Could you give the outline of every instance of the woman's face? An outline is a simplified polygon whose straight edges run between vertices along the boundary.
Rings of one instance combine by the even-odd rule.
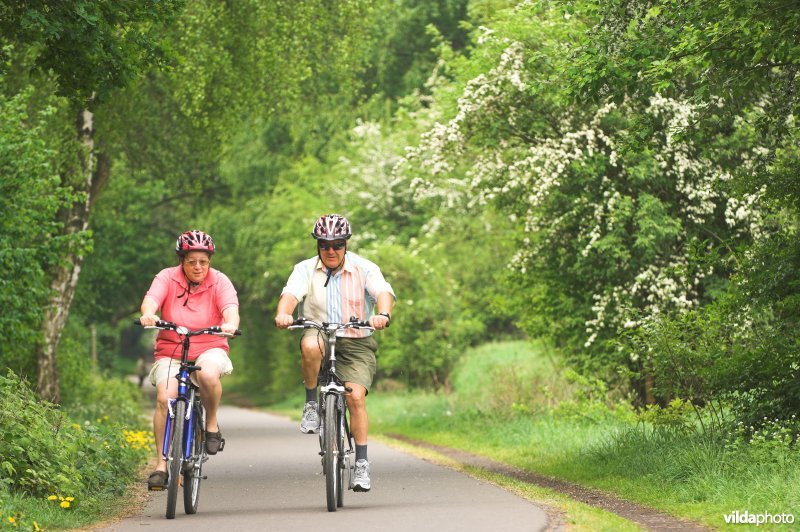
[[[191,282],[198,283],[202,282],[208,273],[210,265],[210,257],[208,253],[201,251],[191,251],[182,258],[182,267],[186,276]]]

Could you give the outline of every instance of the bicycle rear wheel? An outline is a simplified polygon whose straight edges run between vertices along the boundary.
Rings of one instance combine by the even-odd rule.
[[[204,428],[205,424],[203,408],[197,400],[193,408],[192,423],[192,443],[191,458],[184,469],[183,476],[183,489],[184,509],[187,514],[194,514],[197,512],[199,500],[200,485],[202,478],[202,467],[205,450],[204,433]]]
[[[183,439],[186,408],[185,401],[179,400],[175,404],[175,416],[172,423],[172,432],[169,444],[168,463],[168,475],[167,498],[166,518],[171,519],[175,518],[175,512],[181,473],[183,458]]]
[[[334,512],[337,508],[337,501],[340,484],[340,472],[338,460],[337,427],[337,395],[330,394],[325,397],[324,420],[323,448],[324,472],[326,480],[327,507],[329,512]]]

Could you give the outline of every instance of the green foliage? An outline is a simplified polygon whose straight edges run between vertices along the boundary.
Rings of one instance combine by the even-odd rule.
[[[413,0],[403,0],[398,2],[389,2],[377,11],[375,20],[370,29],[375,35],[367,70],[364,75],[367,90],[395,100],[416,90],[425,90],[424,84],[436,66],[437,55],[433,52],[437,39],[444,41],[448,49],[461,50],[466,46],[467,36],[462,24],[466,18],[469,1],[463,0],[439,0],[435,1]]]
[[[159,24],[167,24],[183,4],[182,0],[159,0],[114,2],[102,1],[71,0],[55,3],[39,1],[25,2],[3,1],[0,5],[0,35],[19,43],[36,46],[36,63],[44,72],[54,71],[58,78],[58,90],[62,95],[85,102],[94,97],[107,98],[112,90],[125,85],[141,75],[147,67],[163,59],[163,51],[160,45]]]
[[[60,225],[55,221],[58,210],[76,197],[71,191],[60,184],[59,174],[64,158],[60,150],[69,148],[69,143],[59,137],[66,119],[63,100],[38,92],[31,85],[16,93],[6,92],[6,78],[0,75],[0,173],[3,177],[0,183],[0,265],[4,273],[0,279],[0,305],[4,309],[0,319],[0,366],[31,374],[35,371],[30,355],[39,338],[39,324],[49,297],[49,279],[46,268],[57,263],[73,241],[60,236]],[[14,51],[6,47],[7,54]]]
[[[53,494],[70,495],[80,500],[112,493],[119,495],[124,491],[126,484],[123,479],[130,478],[142,462],[149,449],[132,447],[121,430],[126,426],[110,421],[115,414],[113,403],[116,399],[108,388],[90,398],[97,402],[93,407],[100,417],[78,424],[53,405],[38,401],[24,380],[10,372],[0,380],[0,456],[2,456],[0,482],[10,492],[36,497],[46,497]]]

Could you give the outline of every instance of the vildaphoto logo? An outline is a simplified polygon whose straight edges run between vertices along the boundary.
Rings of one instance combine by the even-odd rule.
[[[792,514],[780,513],[782,514],[770,514],[765,512],[759,513],[752,513],[748,511],[741,512],[737,510],[723,516],[726,524],[753,524],[757,526],[764,524],[791,524],[795,522],[795,516]]]

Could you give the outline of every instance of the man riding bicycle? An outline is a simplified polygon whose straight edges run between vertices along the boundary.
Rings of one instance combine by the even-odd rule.
[[[295,321],[292,314],[299,302],[303,302],[301,315],[314,321],[345,323],[353,316],[363,319],[369,315],[369,324],[375,329],[382,329],[388,326],[396,297],[391,286],[386,281],[377,265],[347,250],[347,243],[352,234],[348,220],[337,214],[327,214],[316,220],[312,233],[317,242],[317,256],[296,264],[279,299],[275,323],[278,328],[288,328]],[[337,372],[350,391],[346,397],[347,405],[350,412],[350,426],[356,448],[356,460],[353,485],[354,491],[370,491],[369,463],[367,453],[368,418],[366,406],[366,398],[376,371],[375,353],[378,347],[369,330],[349,329],[340,333],[342,337],[337,340]],[[301,433],[315,433],[319,427],[316,398],[317,379],[325,347],[314,329],[307,329],[301,339],[301,365],[306,391],[306,398],[301,423]]]
[[[142,302],[140,323],[144,326],[154,326],[159,318],[156,314],[161,309],[161,319],[193,329],[219,325],[223,333],[234,335],[239,325],[238,299],[234,286],[226,275],[209,266],[216,248],[210,235],[198,230],[185,231],[178,237],[175,250],[179,260],[178,266],[164,269],[157,274]],[[196,336],[190,347],[188,359],[203,369],[192,373],[191,378],[199,387],[201,399],[206,411],[206,451],[211,455],[218,453],[223,441],[217,419],[217,412],[222,392],[220,377],[232,373],[233,367],[228,356],[228,341],[224,336]],[[163,489],[167,481],[167,463],[162,458],[162,448],[169,399],[177,397],[178,383],[175,377],[180,363],[182,341],[174,331],[159,330],[155,348],[155,361],[149,374],[151,384],[157,388],[157,402],[153,420],[159,462],[157,468],[148,478],[148,489]]]

